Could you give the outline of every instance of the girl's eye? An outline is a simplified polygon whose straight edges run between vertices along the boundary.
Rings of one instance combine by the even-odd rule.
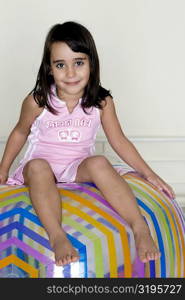
[[[56,66],[56,68],[60,69],[64,68],[64,64],[62,63],[58,63]],[[74,63],[78,66],[80,66],[84,65],[84,62],[83,61],[77,61]]]
[[[63,63],[59,63],[55,66],[60,69],[63,68],[64,64]]]
[[[78,61],[75,63],[79,66],[83,65],[85,63],[82,61]]]

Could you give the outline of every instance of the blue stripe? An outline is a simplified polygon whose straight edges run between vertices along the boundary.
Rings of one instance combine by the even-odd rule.
[[[162,236],[159,225],[154,213],[153,213],[151,209],[144,204],[140,199],[136,198],[139,205],[140,206],[149,214],[154,224],[154,228],[155,228],[158,240],[159,248],[159,249],[161,253],[160,261],[161,271],[161,276],[162,278],[166,278],[166,264],[165,255],[164,246],[162,238]],[[153,268],[153,264],[150,264],[150,273],[153,274],[155,273],[155,270]]]
[[[150,266],[150,278],[156,278],[155,262],[156,261],[152,260],[149,262]]]
[[[34,215],[26,210],[22,208],[15,208],[11,210],[2,214],[1,213],[0,220],[3,220],[10,217],[11,216],[17,214],[19,214],[34,222],[35,223],[40,226],[43,227],[39,219],[36,215]]]

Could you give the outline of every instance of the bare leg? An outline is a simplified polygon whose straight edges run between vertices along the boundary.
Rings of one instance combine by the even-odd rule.
[[[122,218],[128,222],[132,229],[134,234],[137,251],[141,261],[146,262],[150,260],[157,260],[160,256],[160,252],[156,247],[154,242],[150,234],[150,231],[141,214],[134,195],[132,191],[127,183],[117,172],[109,162],[104,156],[93,156],[86,159],[82,162],[78,168],[76,179],[75,182],[81,182],[90,181],[94,182],[105,198],[119,214]]]
[[[29,192],[32,203],[35,210],[40,220],[48,234],[50,243],[54,251],[55,255],[55,259],[56,265],[64,265],[76,261],[79,257],[75,249],[73,248],[61,226],[62,215],[61,200],[60,195],[58,191],[53,173],[49,165],[45,160],[39,159],[35,159],[28,162],[25,167],[23,173],[25,181],[25,184],[29,186]]]

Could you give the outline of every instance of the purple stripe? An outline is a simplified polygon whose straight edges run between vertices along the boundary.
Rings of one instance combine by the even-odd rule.
[[[51,248],[49,242],[49,241],[42,237],[40,235],[23,225],[18,222],[13,222],[15,223],[12,223],[3,227],[4,228],[0,228],[0,234],[4,234],[8,232],[14,230],[12,229],[17,229],[28,236],[29,237],[33,240],[34,240],[50,250],[51,250]]]
[[[145,276],[145,263],[142,263],[139,258],[138,254],[136,254],[136,257],[133,264],[132,277],[139,278],[144,278]]]
[[[71,226],[67,225],[63,225],[63,228],[66,232],[70,230],[71,228]]]
[[[180,207],[176,201],[177,200],[172,200],[173,203],[171,204],[175,206],[177,215],[180,217],[181,222],[178,223],[182,223],[181,224],[183,228],[183,231],[185,231],[185,220],[183,214],[182,208]]]
[[[55,262],[53,261],[46,256],[40,253],[36,250],[32,248],[16,238],[17,237],[13,237],[0,244],[0,250],[4,250],[5,249],[13,244],[14,244],[19,248],[23,250],[28,254],[37,259],[45,265],[50,264]],[[51,272],[51,267],[49,268],[47,268],[47,277],[51,277],[52,273]]]
[[[91,196],[97,200],[102,203],[106,206],[112,209],[113,209],[111,205],[103,198],[99,195],[94,192],[91,191],[83,186],[82,188],[80,185],[76,185],[78,186],[75,186],[75,191],[76,189],[86,193],[87,194]],[[69,186],[71,185],[69,184],[68,184]]]
[[[84,219],[83,219],[79,217],[74,220],[79,223],[80,223],[84,221]]]
[[[91,209],[92,210],[90,210],[86,213],[91,216],[95,215],[97,213],[95,211]]]
[[[97,200],[102,203],[106,206],[112,209],[113,210],[114,210],[110,204],[102,197],[94,192],[93,192],[90,190],[84,187],[85,186],[81,187],[82,186],[78,185],[76,186],[75,187],[75,191],[76,189],[81,191],[83,192],[87,192],[85,193],[91,196]]]

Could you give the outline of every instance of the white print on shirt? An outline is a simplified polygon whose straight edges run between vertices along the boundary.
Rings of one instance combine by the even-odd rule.
[[[49,120],[45,122],[46,128],[51,129],[51,128],[66,127],[91,127],[92,125],[92,119],[87,119],[84,118],[80,119],[72,119],[62,120],[55,121]]]
[[[80,137],[81,137],[80,131],[76,130],[75,130],[65,129],[67,130],[62,130],[58,132],[59,141],[60,139],[63,142],[78,142],[80,141]]]

